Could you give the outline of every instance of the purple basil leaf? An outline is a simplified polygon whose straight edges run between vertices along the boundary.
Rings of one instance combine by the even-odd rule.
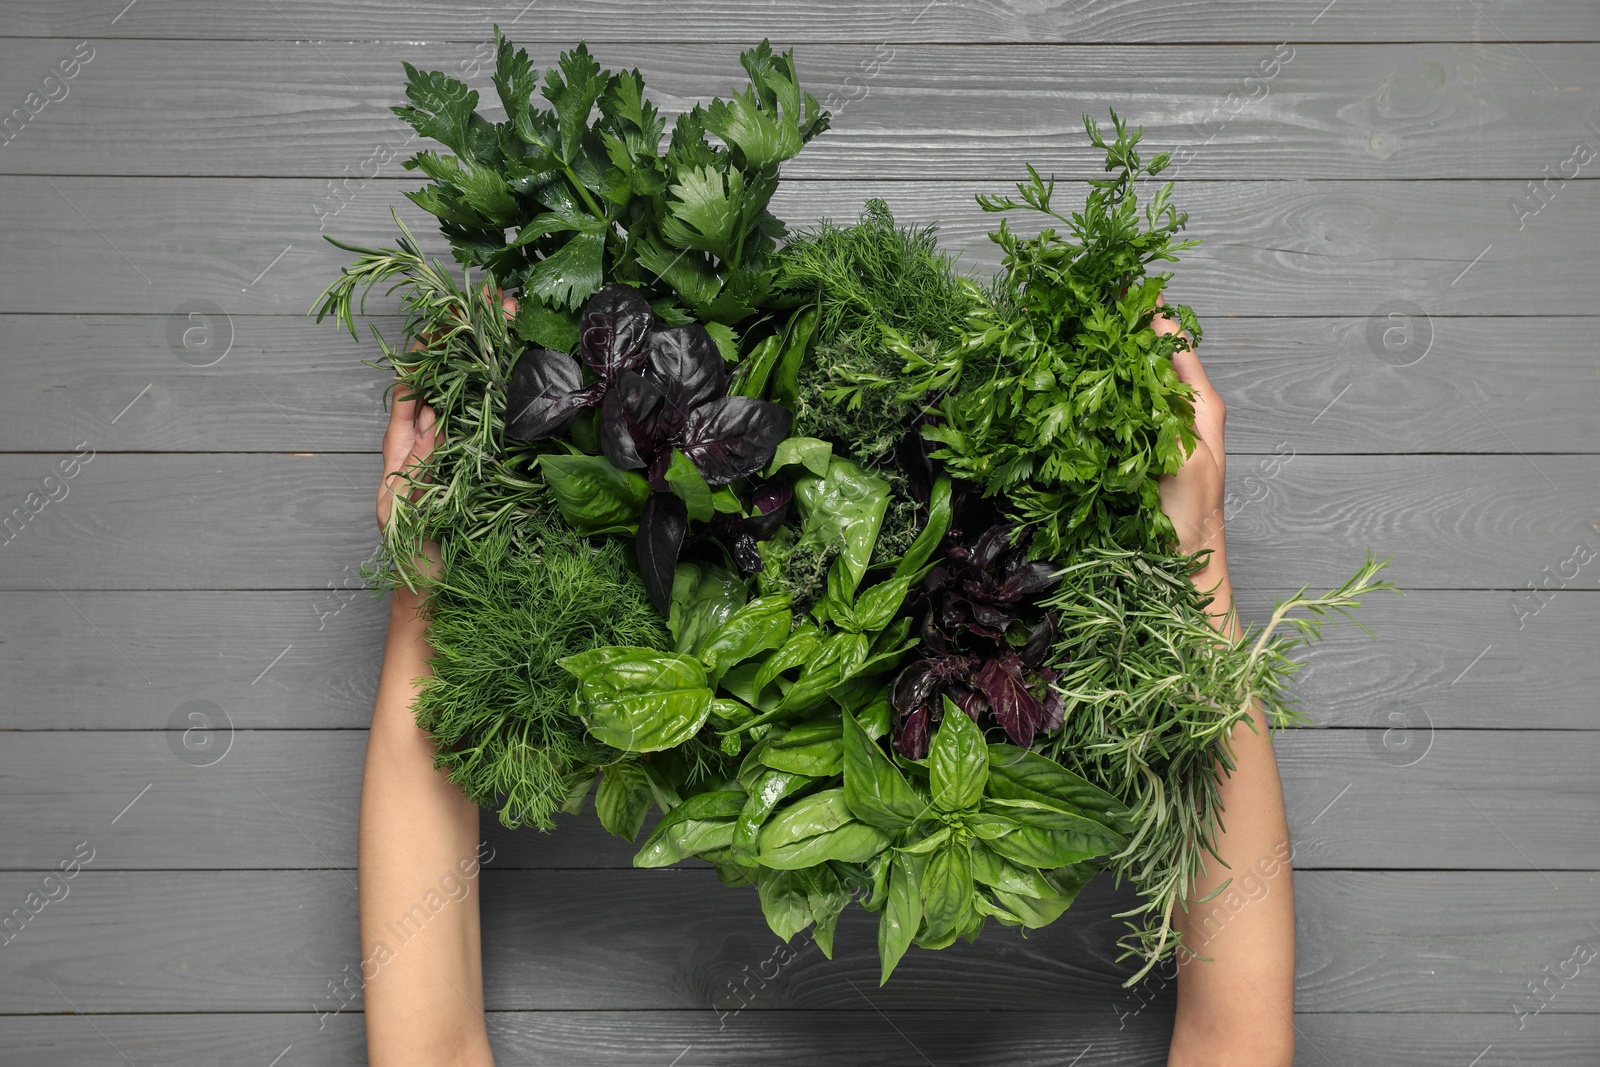
[[[1045,706],[1029,689],[1022,675],[1022,662],[1014,652],[990,659],[973,678],[973,685],[982,692],[996,721],[1001,725],[1012,742],[1023,747],[1030,745],[1036,732],[1040,729],[1047,717]]]
[[[762,570],[763,564],[756,538],[744,532],[736,537],[731,550],[734,560],[744,574],[751,575]]]
[[[1011,535],[1013,527],[1003,524],[992,526],[979,538],[970,551],[970,561],[973,566],[983,569],[987,569],[1000,559],[1006,550],[1012,547]]]
[[[743,531],[756,540],[764,540],[774,535],[781,526],[793,496],[793,489],[791,485],[779,482],[769,482],[754,491],[752,502],[758,514],[743,520]]]
[[[645,297],[635,289],[618,283],[610,283],[594,293],[585,304],[580,319],[579,349],[582,360],[605,381],[612,383],[622,371],[638,369],[644,362],[649,333],[654,323],[654,314]]]
[[[585,388],[579,363],[567,354],[546,349],[533,349],[524,353],[513,368],[507,392],[506,433],[513,438],[529,441],[544,440],[565,430],[579,410],[599,403],[605,384],[597,382]]]
[[[1030,631],[1028,640],[1019,654],[1025,666],[1038,669],[1043,664],[1056,639],[1056,627],[1052,616],[1046,616]],[[1052,672],[1050,680],[1055,680]]]
[[[1050,732],[1059,729],[1064,722],[1064,696],[1053,684],[1057,677],[1057,672],[1047,667],[1037,671],[1040,684],[1034,688],[1044,687],[1045,693],[1043,698],[1044,716],[1039,727],[1041,731]]]
[[[924,704],[919,706],[897,722],[893,740],[893,747],[907,758],[918,760],[926,758],[929,749],[931,730],[931,705]]]
[[[649,497],[641,517],[636,542],[637,557],[646,591],[655,607],[665,616],[670,608],[675,569],[687,528],[687,511],[685,503],[675,494],[668,492],[655,492]]]
[[[793,417],[788,409],[778,404],[746,397],[723,397],[691,410],[680,448],[695,464],[709,485],[724,485],[754,473],[769,464],[777,446],[789,433]]]
[[[1055,565],[1046,561],[1034,561],[1017,568],[996,590],[994,598],[1008,603],[1026,598],[1031,599],[1038,594],[1053,588],[1062,580],[1061,570]]]
[[[669,406],[676,409],[684,420],[693,409],[726,393],[728,379],[721,353],[704,327],[697,323],[654,331],[649,335],[645,373],[663,391]]]
[[[654,384],[636,372],[629,371],[621,373],[600,406],[599,434],[602,450],[613,465],[623,469],[641,469],[646,467],[650,459],[663,450],[662,415],[663,395]]]

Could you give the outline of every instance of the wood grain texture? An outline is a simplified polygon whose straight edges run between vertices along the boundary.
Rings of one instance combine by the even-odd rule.
[[[204,766],[183,762],[178,731],[36,732],[13,734],[0,757],[0,796],[16,817],[0,827],[0,869],[48,870],[87,836],[98,850],[94,869],[353,868],[365,731],[222,731],[205,750],[196,735],[189,750],[217,760]],[[1600,757],[1600,732],[1431,729],[1421,721],[1368,729],[1296,730],[1281,734],[1276,742],[1297,866],[1302,869],[1426,869],[1589,871],[1600,869],[1600,788],[1592,772]],[[481,832],[496,854],[496,867],[628,869],[636,847],[605,834],[591,814],[563,819],[554,832],[507,831],[486,814]]]
[[[21,0],[7,5],[4,35],[227,40],[376,39],[478,41],[497,23],[531,41],[724,41],[739,48],[767,34],[780,41],[899,40],[990,42],[1080,40],[1093,42],[1368,41],[1600,41],[1600,17],[1582,0],[1479,0],[1474,7],[1425,1],[1398,6],[1378,0],[1347,0],[1331,7],[1294,0],[1255,0],[1248,4],[1197,4],[1189,0],[1109,0],[1091,5],[1029,3],[1024,0],[990,0],[975,4],[899,0],[869,5],[783,0],[747,10],[702,0],[660,5],[643,0],[562,1],[541,3],[533,13],[521,2],[451,4],[446,8],[400,0],[289,0],[265,7],[223,5],[205,0],[169,0],[119,14],[97,4]]]
[[[873,915],[854,907],[841,918],[833,961],[797,937],[791,959],[763,921],[754,892],[728,892],[708,870],[634,871],[501,871],[486,867],[482,879],[487,1002],[490,1010],[708,1010],[734,1006],[746,973],[764,973],[767,987],[749,986],[763,1008],[825,1010],[1111,1011],[1128,996],[1112,945],[1130,898],[1099,878],[1084,891],[1067,919],[1025,938],[998,929],[940,952],[910,952],[888,985],[879,990]],[[327,986],[357,966],[354,888],[345,871],[96,871],[92,863],[68,883],[69,894],[38,913],[6,947],[0,998],[16,1014],[60,1011],[60,999],[44,979],[70,992],[80,1012],[332,1010],[339,1003]],[[1532,872],[1396,872],[1302,871],[1297,876],[1298,1003],[1301,1012],[1506,1012],[1531,980],[1599,937],[1585,921],[1600,905],[1600,875],[1557,873],[1557,889]],[[1600,983],[1571,983],[1537,1019],[1600,1010]],[[0,874],[0,900],[20,902],[40,883],[40,874]]]
[[[1075,1067],[1160,1067],[1166,1062],[1165,1029],[1169,1013],[1154,1005],[1133,1016],[1131,1007],[1088,1013],[1065,1010],[993,1013],[905,1009],[886,1019],[867,1008],[843,1011],[764,1011],[754,1006],[734,1016],[703,1010],[640,1012],[488,1012],[490,1041],[500,1062],[569,1067],[659,1067],[688,1048],[696,1066],[747,1067],[752,1048],[771,1049],[787,1066],[822,1067],[861,1062],[893,1067],[926,1065],[917,1048],[927,1049],[941,1066],[1030,1067],[1057,1063],[1087,1045]],[[175,1067],[214,1067],[216,1063],[249,1062],[288,1048],[282,1064],[365,1065],[363,1015],[353,1009],[321,1018],[311,1012],[196,1015],[97,1015],[92,1028],[82,1019],[58,1016],[9,1017],[0,1036],[0,1055],[15,1067],[119,1062],[108,1041],[137,1063],[158,1062]],[[1570,1067],[1583,1061],[1600,1039],[1600,1016],[1575,1013],[1540,1015],[1519,1031],[1509,1013],[1301,1013],[1296,1017],[1302,1067],[1326,1067],[1328,1054],[1342,1067],[1461,1067],[1490,1046],[1506,1054],[1482,1063]]]
[[[23,590],[168,589],[320,589],[350,573],[373,551],[372,502],[380,464],[374,455],[97,455],[54,491],[63,498],[42,505],[63,456],[52,454],[0,456],[0,517],[37,512],[0,546],[0,588]],[[1572,585],[1593,588],[1592,564],[1567,566],[1579,541],[1598,546],[1596,515],[1584,505],[1600,487],[1600,468],[1583,456],[1306,456],[1279,464],[1275,476],[1255,462],[1229,465],[1229,484],[1239,506],[1228,516],[1230,565],[1242,591],[1293,589],[1301,583],[1327,587],[1347,579],[1368,551],[1395,559],[1390,576],[1405,588],[1517,589],[1546,580],[1544,567],[1573,572]],[[1464,405],[1463,419],[1479,417]]]
[[[1168,173],[1185,179],[1274,178],[1541,178],[1571,156],[1578,140],[1597,145],[1584,96],[1550,87],[1576,88],[1600,57],[1596,45],[1513,44],[1173,46],[1154,64],[1121,49],[1084,45],[1006,45],[838,44],[801,45],[796,56],[804,87],[834,114],[833,128],[784,169],[790,178],[987,179],[1035,163],[1077,180],[1100,172],[1104,161],[1083,135],[1083,114],[1105,121],[1110,107],[1144,128],[1147,151],[1170,150],[1178,162]],[[134,41],[95,43],[93,57],[67,85],[67,94],[14,133],[0,157],[4,173],[352,178],[401,175],[401,161],[424,146],[387,108],[403,99],[402,60],[462,77],[481,92],[480,110],[498,115],[498,100],[473,46],[321,42],[309,62],[302,42]],[[595,58],[610,68],[642,70],[654,100],[669,118],[745,79],[728,47],[699,43],[598,45]],[[22,100],[55,59],[72,55],[76,40],[0,42],[0,100]],[[552,66],[566,41],[529,47],[538,68]]]
[[[1600,376],[1593,371],[1592,317],[1477,317],[1249,318],[1215,314],[1204,320],[1203,358],[1213,381],[1229,404],[1228,445],[1231,454],[1402,453],[1594,453],[1600,440]],[[367,333],[359,344],[330,323],[283,315],[218,316],[0,314],[0,353],[10,388],[0,393],[0,451],[70,450],[89,439],[101,451],[292,452],[315,447],[330,451],[375,452],[387,421],[384,375],[360,362],[380,355]],[[201,363],[207,358],[182,348],[185,332],[195,344],[232,345],[212,366],[196,367],[173,352],[168,330],[177,331],[180,352]],[[56,345],[71,347],[70,361],[36,358]],[[380,317],[372,322],[393,341],[400,320]],[[1482,412],[1463,419],[1464,393]],[[1419,354],[1423,357],[1409,367],[1391,365]]]
[[[1263,182],[1248,180],[1186,185],[1176,203],[1190,215],[1189,233],[1207,242],[1184,256],[1175,285],[1203,318],[1220,314],[1371,317],[1405,300],[1427,315],[1561,315],[1582,309],[1585,297],[1600,288],[1600,264],[1587,237],[1600,223],[1600,182],[1569,182],[1521,229],[1507,202],[1531,196],[1518,182]],[[230,314],[303,313],[350,257],[321,241],[318,226],[327,184],[310,180],[0,176],[0,201],[9,204],[8,240],[32,254],[0,259],[0,312],[171,314],[191,300],[208,299]],[[951,183],[822,181],[787,183],[774,200],[774,211],[798,227],[821,217],[854,218],[868,197],[884,197],[903,222],[937,222],[967,269],[986,271],[998,262],[987,232],[999,224],[972,201],[975,191],[1009,192],[1006,182]],[[324,220],[328,233],[359,243],[388,243],[394,227],[388,212],[411,182],[377,178],[355,192],[340,215]],[[410,210],[402,214],[422,233],[430,227]]]

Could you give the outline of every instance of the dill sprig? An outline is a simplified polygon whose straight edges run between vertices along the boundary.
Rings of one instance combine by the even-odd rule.
[[[1054,661],[1065,700],[1064,727],[1043,746],[1044,752],[1128,803],[1134,828],[1125,848],[1109,860],[1108,868],[1133,883],[1144,900],[1122,917],[1135,919],[1119,946],[1144,962],[1131,984],[1180,947],[1181,937],[1171,922],[1216,854],[1216,835],[1221,824],[1220,783],[1236,767],[1230,734],[1259,705],[1272,731],[1306,722],[1288,688],[1300,666],[1292,652],[1321,639],[1321,628],[1333,614],[1349,618],[1367,593],[1397,588],[1377,577],[1389,561],[1371,556],[1350,579],[1324,595],[1308,595],[1308,586],[1280,602],[1265,625],[1245,628],[1238,643],[1223,641],[1208,620],[1209,593],[1196,589],[1190,578],[1205,564],[1205,556],[1167,556],[1099,547],[1083,549],[1064,566],[1061,584],[1044,604],[1059,617]]]
[[[418,722],[438,743],[435,762],[478,805],[499,808],[500,822],[509,827],[527,824],[549,830],[558,807],[587,790],[598,767],[621,758],[621,753],[593,739],[571,707],[578,680],[557,664],[563,657],[607,645],[670,648],[664,622],[650,604],[620,540],[583,538],[555,519],[533,519],[518,533],[505,526],[475,539],[457,538],[446,542],[442,574],[432,582],[424,610],[432,650],[431,675],[423,680],[414,705]]]

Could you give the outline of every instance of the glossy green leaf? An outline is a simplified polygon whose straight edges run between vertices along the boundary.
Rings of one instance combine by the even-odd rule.
[[[670,464],[663,476],[674,494],[684,501],[688,516],[692,521],[705,522],[711,520],[714,510],[711,489],[693,462],[681,450],[673,449]]]
[[[890,483],[847,459],[835,456],[825,476],[803,475],[794,482],[795,499],[802,523],[801,544],[823,548],[836,547],[846,561],[852,594],[865,574],[891,495]]]
[[[944,715],[930,742],[928,764],[933,803],[940,812],[958,812],[976,806],[982,796],[988,773],[988,754],[982,730],[946,696],[944,700]]]
[[[770,477],[782,468],[798,464],[816,476],[825,476],[832,461],[832,445],[829,441],[808,437],[790,437],[778,445],[765,476]]]
[[[941,473],[934,483],[929,503],[929,519],[895,569],[894,578],[915,581],[918,574],[931,558],[947,533],[952,520],[952,489],[949,477]]]
[[[728,568],[717,565],[683,562],[675,568],[672,598],[667,624],[674,641],[674,651],[692,654],[747,601],[748,590],[745,582]]]
[[[951,840],[929,854],[923,870],[920,891],[922,898],[925,929],[916,942],[925,947],[942,947],[958,937],[971,920],[973,881],[971,850],[970,846]]]
[[[804,721],[790,729],[772,734],[763,746],[761,762],[772,769],[817,777],[828,777],[839,773],[844,757],[841,721],[834,719]]]
[[[1038,870],[1013,863],[992,850],[985,843],[978,841],[972,845],[973,875],[975,882],[1014,894],[1040,899],[1054,894],[1054,889]]]
[[[806,775],[768,769],[752,779],[748,796],[738,815],[731,847],[741,859],[754,863],[758,850],[758,841],[760,829],[775,808],[783,801],[810,786],[816,779]]]
[[[718,628],[706,637],[696,654],[706,667],[713,682],[718,682],[730,668],[764,651],[780,647],[789,638],[793,616],[789,608],[789,596],[780,594],[769,594],[751,600],[736,611]]]
[[[566,521],[575,529],[590,534],[633,532],[650,493],[648,482],[638,473],[618,469],[602,456],[546,454],[538,459],[539,466]]]
[[[759,693],[769,685],[782,673],[795,667],[804,665],[811,661],[816,650],[822,643],[821,631],[815,625],[805,623],[793,630],[784,643],[765,660],[753,683],[754,690]]]
[[[1040,899],[1000,889],[991,890],[995,900],[1015,916],[1025,928],[1040,928],[1053,923],[1070,907],[1081,889],[1100,868],[1097,863],[1080,863],[1041,873],[1054,892]]]
[[[1041,802],[1071,812],[1077,812],[1119,828],[1125,825],[1127,809],[1116,797],[1041,754],[1010,744],[989,745],[990,761],[990,776],[986,792],[995,798]]]
[[[1043,869],[1049,869],[1080,862],[1104,855],[1107,851],[1086,835],[1067,830],[1054,830],[1020,824],[1015,830],[987,842],[988,846],[996,853],[1018,864]]]
[[[888,830],[900,830],[911,825],[930,811],[930,805],[916,791],[855,718],[847,712],[843,716],[843,786],[846,803],[854,815],[861,820]]]
[[[835,633],[825,640],[779,704],[781,710],[799,712],[812,710],[826,701],[830,690],[855,674],[866,660],[869,643],[864,635],[850,633]]]
[[[608,765],[603,768],[595,799],[596,812],[603,826],[611,833],[631,842],[635,840],[651,805],[652,795],[647,776],[633,761]]]
[[[635,867],[662,867],[709,850],[727,847],[732,841],[735,817],[745,801],[745,794],[735,790],[722,790],[698,794],[689,798],[662,818],[633,861]]]
[[[922,922],[921,863],[916,857],[897,852],[891,856],[888,867],[887,897],[878,928],[878,946],[881,970],[880,987],[885,983],[917,935]]]
[[[702,665],[691,657],[631,646],[607,646],[560,659],[559,666],[578,677],[579,684],[573,700],[574,709],[594,737],[623,751],[648,752],[674,747],[695,735],[708,718],[714,696]]]
[[[763,868],[757,873],[757,889],[764,916],[773,932],[786,942],[815,921],[810,906],[810,896],[800,871]]]
[[[863,862],[889,845],[891,834],[855,819],[845,803],[842,788],[834,788],[807,796],[777,813],[762,830],[758,839],[758,858],[763,865],[783,869],[798,869],[826,861]]]

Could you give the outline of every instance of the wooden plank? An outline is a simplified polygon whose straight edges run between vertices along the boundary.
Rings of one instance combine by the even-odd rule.
[[[0,677],[8,697],[8,730],[162,729],[179,704],[197,698],[222,706],[237,729],[363,729],[370,719],[388,614],[386,604],[344,588],[349,572],[329,578],[336,590],[215,592],[164,591],[76,592],[69,602],[54,591],[9,593],[10,612],[0,622]],[[1345,623],[1329,627],[1326,643],[1306,657],[1296,686],[1314,725],[1386,729],[1413,721],[1417,728],[1503,728],[1514,713],[1517,729],[1600,729],[1593,693],[1600,687],[1600,660],[1589,654],[1600,619],[1600,595],[1570,586],[1540,599],[1509,591],[1414,591],[1405,597],[1375,596],[1359,612],[1376,639]],[[1240,582],[1240,606],[1246,621],[1260,623],[1287,590],[1256,590]],[[98,643],[85,617],[116,643],[152,682],[148,684],[108,647],[89,655],[84,635]]]
[[[799,940],[790,959],[765,924],[752,891],[726,891],[709,871],[487,871],[483,875],[486,986],[490,1010],[704,1010],[727,1005],[746,975],[785,962],[760,992],[764,1007],[818,1010],[1114,1011],[1128,996],[1112,942],[1123,927],[1113,913],[1130,902],[1100,878],[1084,891],[1069,918],[1026,938],[992,929],[973,944],[909,954],[887,986],[879,989],[873,915],[854,907],[842,917],[832,962]],[[79,1012],[185,1011],[324,1011],[338,1005],[327,985],[357,966],[355,892],[344,871],[96,872],[92,864],[78,873],[67,897],[47,906],[5,946],[9,964],[0,974],[0,994],[12,1013],[62,1011],[45,978],[71,994]],[[1594,875],[1558,874],[1559,890],[1532,872],[1386,872],[1302,871],[1296,876],[1299,1009],[1308,1012],[1511,1012],[1514,998],[1528,999],[1527,983],[1561,967],[1579,942],[1594,946],[1598,936],[1585,920],[1600,906],[1600,880]],[[1600,983],[1569,981],[1529,1029],[1570,1013],[1600,1011]],[[0,898],[18,905],[41,884],[39,873],[0,875]]]
[[[95,455],[70,481],[45,483],[68,457],[43,454],[0,456],[0,499],[18,532],[0,546],[0,589],[320,589],[366,559],[374,544],[371,507],[380,463],[370,455]],[[1396,558],[1390,576],[1404,588],[1517,589],[1544,578],[1542,568],[1572,572],[1574,587],[1593,580],[1573,549],[1583,538],[1595,546],[1595,517],[1581,507],[1600,487],[1596,466],[1582,456],[1304,456],[1280,464],[1271,478],[1252,465],[1231,465],[1230,565],[1241,589],[1281,590],[1305,583],[1325,587],[1346,579],[1368,551]],[[52,484],[68,495],[48,504]]]
[[[796,55],[805,87],[835,115],[834,127],[785,170],[793,178],[983,179],[1022,171],[1028,161],[1079,180],[1100,173],[1104,161],[1083,135],[1083,114],[1105,121],[1109,107],[1144,127],[1146,147],[1174,151],[1182,178],[1540,178],[1573,155],[1576,141],[1598,144],[1580,93],[1553,93],[1545,77],[1572,88],[1600,57],[1595,45],[1423,44],[1348,46],[1179,45],[1163,50],[1161,63],[1130,62],[1126,50],[1088,45],[864,45],[829,42],[803,46]],[[37,118],[10,129],[0,165],[5,173],[353,178],[401,174],[400,162],[423,145],[387,109],[402,99],[402,62],[459,73],[475,62],[471,46],[319,43],[315,52],[292,42],[105,41]],[[670,116],[728,88],[744,77],[726,46],[695,43],[601,45],[595,55],[608,68],[641,68],[659,106]],[[56,59],[74,56],[75,40],[0,42],[0,100],[23,100]],[[465,78],[480,90],[486,113],[499,108],[485,71]],[[536,66],[553,66],[563,44],[536,44],[529,49]]]
[[[1190,214],[1189,233],[1208,240],[1183,258],[1175,292],[1202,314],[1371,316],[1398,305],[1431,315],[1565,315],[1600,286],[1600,268],[1585,238],[1600,224],[1600,182],[1569,182],[1520,233],[1509,200],[1528,196],[1521,184],[1509,182],[1245,182],[1187,184],[1176,203]],[[318,240],[318,220],[325,184],[305,179],[71,178],[0,176],[0,198],[10,205],[12,247],[49,250],[48,255],[0,260],[0,312],[172,313],[194,300],[209,300],[228,313],[302,313],[349,257]],[[774,200],[774,211],[799,226],[822,216],[854,218],[867,197],[883,196],[904,222],[940,222],[949,245],[974,270],[989,270],[997,260],[987,233],[997,222],[973,203],[974,191],[1008,192],[1007,183],[823,182],[788,182]],[[387,213],[410,183],[376,179],[357,192],[327,230],[355,243],[387,242],[394,229]],[[420,233],[429,227],[408,210]]]
[[[1147,1067],[1164,1061],[1170,1013],[1162,1004],[1091,1013],[1065,1011],[977,1013],[954,1008],[900,1010],[889,1020],[866,1008],[844,1011],[764,1010],[754,1003],[736,1016],[713,1011],[488,1012],[490,1041],[500,1062],[560,1063],[569,1067],[657,1067],[688,1048],[696,1065],[743,1067],[755,1057],[796,1067],[834,1067],[839,1063],[922,1064],[916,1048],[927,1050],[941,1064],[1036,1065],[1089,1045],[1077,1067]],[[219,1063],[261,1061],[260,1052],[291,1048],[283,1064],[366,1065],[362,1015],[354,1009],[321,1019],[312,1013],[189,1014],[178,1029],[169,1015],[97,1015],[92,1028],[84,1019],[59,1016],[11,1016],[0,1039],[0,1055],[14,1067],[57,1067],[62,1063],[110,1063],[108,1041],[136,1062],[159,1062],[170,1067],[212,1067]],[[1303,1067],[1390,1067],[1398,1061],[1420,1067],[1461,1067],[1492,1045],[1516,1060],[1486,1059],[1482,1063],[1568,1065],[1582,1062],[1600,1039],[1600,1016],[1572,1013],[1536,1017],[1520,1032],[1510,1012],[1491,1013],[1299,1013],[1296,1019]]]
[[[606,0],[600,3],[557,0],[540,4],[533,19],[523,3],[463,3],[440,9],[399,0],[285,0],[274,9],[221,5],[202,0],[172,0],[119,13],[96,6],[20,0],[7,6],[4,33],[9,36],[286,40],[480,40],[497,21],[519,40],[726,42],[739,48],[768,35],[779,41],[903,40],[987,42],[1078,40],[1091,42],[1382,41],[1535,41],[1600,39],[1600,24],[1592,7],[1579,0],[1480,0],[1474,8],[1430,2],[1397,6],[1377,0],[1347,0],[1330,8],[1297,0],[1258,0],[1247,5],[1196,4],[1185,0],[1109,0],[1091,5],[1042,5],[1006,0],[976,6],[908,0],[862,5],[784,0],[746,11],[705,0],[689,0],[664,6],[641,0]]]
[[[0,868],[47,871],[87,836],[97,850],[95,869],[354,867],[360,779],[366,744],[365,731],[224,730],[194,737],[186,750],[177,731],[13,733],[0,760],[0,793],[16,816],[0,830]],[[1600,790],[1591,771],[1600,755],[1600,733],[1585,731],[1430,730],[1423,725],[1403,735],[1378,729],[1296,730],[1280,735],[1276,742],[1298,868],[1358,869],[1600,870]],[[507,831],[486,816],[482,831],[502,867],[628,869],[636,847],[610,836],[587,814],[563,820],[554,833]],[[1549,818],[1552,797],[1560,797],[1560,818]]]
[[[0,621],[0,673],[7,695],[6,728],[56,730],[162,730],[179,706],[191,700],[207,700],[221,707],[238,730],[295,728],[328,729],[365,728],[370,721],[389,618],[388,597],[357,590],[356,560],[348,571],[329,573],[323,589],[286,592],[87,592],[71,594],[70,601],[54,591],[7,594],[8,612]],[[124,661],[84,620],[112,639],[128,659]]]
[[[1322,318],[1258,319],[1213,315],[1203,322],[1207,372],[1229,403],[1228,444],[1231,453],[1511,453],[1508,439],[1530,453],[1592,453],[1600,436],[1600,380],[1590,373],[1593,318],[1557,317]],[[330,451],[375,451],[387,420],[383,375],[360,362],[379,355],[368,336],[359,344],[331,325],[295,316],[29,315],[0,315],[0,357],[9,368],[10,389],[0,396],[0,451],[70,450],[91,437],[102,451],[304,452],[309,440]],[[182,345],[183,333],[233,347],[212,367],[196,367],[179,358],[168,338],[169,327],[178,330],[179,352],[201,361]],[[1406,343],[1425,356],[1410,367],[1392,366]],[[72,359],[39,358],[56,345],[71,348]],[[1464,391],[1483,413],[1462,419]],[[386,337],[394,338],[399,319],[376,320]],[[293,418],[289,419],[260,399],[263,393]]]

